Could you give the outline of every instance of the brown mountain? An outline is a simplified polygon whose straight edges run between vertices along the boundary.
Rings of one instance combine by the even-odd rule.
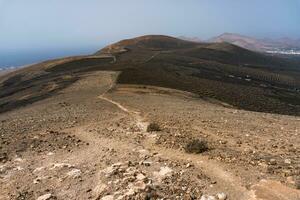
[[[263,52],[272,51],[280,49],[281,50],[300,49],[300,41],[296,39],[292,39],[287,37],[283,38],[275,39],[269,39],[267,38],[263,39],[259,39],[252,37],[237,34],[231,33],[225,33],[221,35],[208,40],[208,42],[225,42],[229,43],[254,51]]]
[[[213,38],[208,41],[211,42],[225,42],[233,44],[247,49],[255,51],[259,51],[263,52],[266,48],[268,45],[268,43],[254,38],[237,34],[229,33],[225,33],[221,35]]]
[[[294,39],[287,37],[283,37],[285,38],[273,39],[267,39],[261,40],[270,46],[274,48],[288,48],[286,49],[291,48],[289,49],[296,48],[300,48],[300,40],[298,39]]]
[[[117,84],[151,85],[182,90],[194,93],[203,98],[214,99],[242,109],[258,111],[296,115],[300,115],[300,96],[299,92],[300,84],[298,62],[272,56],[268,56],[227,43],[196,43],[167,36],[151,35],[121,41],[104,48],[92,56],[87,56],[49,61],[16,71],[0,79],[0,97],[1,103],[0,112],[4,112],[53,95],[79,79],[84,74],[90,71],[100,71],[107,70],[121,72],[117,80]]]
[[[120,41],[105,48],[93,55],[65,58],[48,61],[23,68],[0,77],[0,199],[31,200],[56,199],[199,199],[262,200],[296,200],[300,197],[299,166],[300,156],[299,117],[287,115],[300,116],[300,77],[299,62],[258,53],[227,43],[196,43],[165,36],[155,36],[151,35]]]

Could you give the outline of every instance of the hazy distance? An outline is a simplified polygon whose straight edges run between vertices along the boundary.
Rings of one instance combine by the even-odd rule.
[[[157,0],[149,1],[143,0],[117,1],[107,1],[91,0],[87,1],[75,0],[55,0],[49,1],[29,0],[25,1],[13,0],[0,0],[0,67],[15,66],[27,64],[51,58],[72,55],[92,53],[96,50],[110,43],[126,38],[149,34],[160,34],[176,36],[198,37],[202,39],[207,39],[221,34],[225,32],[236,33],[261,38],[278,38],[283,37],[300,38],[300,0],[283,1],[279,0],[254,1],[230,1],[204,0],[200,1],[192,0],[187,1],[169,0],[161,1]]]

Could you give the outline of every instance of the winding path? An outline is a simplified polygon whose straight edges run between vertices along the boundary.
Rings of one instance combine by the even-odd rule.
[[[216,161],[211,160],[204,156],[200,155],[188,154],[178,150],[172,149],[167,149],[157,145],[155,145],[154,138],[149,136],[143,142],[143,146],[148,149],[154,152],[159,152],[164,158],[171,159],[181,161],[189,162],[201,170],[206,175],[212,179],[217,181],[218,186],[221,188],[225,188],[230,195],[230,199],[243,200],[300,200],[300,192],[294,189],[289,188],[275,181],[263,180],[257,184],[253,185],[250,190],[245,187],[242,183],[241,178],[234,175],[228,170],[223,167],[222,168],[223,164]],[[107,91],[100,96],[99,98],[112,104],[116,106],[121,110],[131,116],[142,133],[146,133],[149,122],[143,117],[141,112],[135,111],[108,97],[107,96],[108,93],[115,85],[116,76],[111,76],[111,85]]]
[[[205,157],[198,155],[187,154],[183,152],[177,150],[171,149],[166,149],[158,146],[154,144],[153,137],[149,137],[142,143],[145,147],[153,151],[160,152],[164,158],[165,157],[169,159],[184,161],[182,160],[187,161],[192,163],[199,168],[208,176],[215,180],[223,187],[227,187],[230,192],[231,196],[235,199],[244,200],[251,200],[252,192],[243,187],[238,177],[236,177],[229,172],[220,167],[221,166],[217,163],[209,160]],[[121,110],[131,116],[142,133],[146,133],[146,130],[149,123],[142,115],[141,113],[133,110],[123,105],[122,104],[107,97],[108,92],[113,88],[114,88],[115,84],[116,77],[111,77],[111,85],[106,92],[99,96],[99,98],[116,106]]]

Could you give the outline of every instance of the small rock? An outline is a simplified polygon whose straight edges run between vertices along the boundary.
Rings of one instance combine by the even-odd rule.
[[[114,167],[119,167],[125,164],[121,162],[117,162],[119,163],[115,163],[111,166]]]
[[[276,159],[270,159],[270,163],[269,161],[270,165],[276,165],[277,164]]]
[[[200,199],[201,200],[217,200],[214,196],[206,195],[202,195]]]
[[[290,159],[285,159],[284,162],[286,164],[291,164],[292,163]]]
[[[136,175],[136,179],[138,180],[142,180],[146,179],[146,176],[141,173],[140,173]]]
[[[103,172],[108,176],[112,175],[113,174],[117,171],[117,169],[111,166],[110,166],[105,169],[101,171]]]
[[[131,188],[123,195],[128,196],[133,196],[135,193],[133,189]]]
[[[122,195],[120,196],[115,200],[122,200],[126,197],[124,195]]]
[[[220,193],[216,194],[216,197],[220,200],[226,200],[227,199],[227,195],[226,194],[222,192],[223,193]]]
[[[189,162],[186,166],[186,168],[190,168],[192,166]]]
[[[34,168],[33,173],[36,173],[43,170],[45,167],[39,167],[35,169]]]
[[[109,195],[102,197],[101,200],[114,200],[114,196],[112,195]]]
[[[50,193],[46,194],[43,195],[38,197],[37,200],[47,200],[51,198],[52,196],[52,194]]]
[[[157,181],[161,182],[166,176],[170,176],[173,171],[171,168],[167,167],[161,167],[159,172],[153,172],[153,174]]]
[[[97,186],[93,189],[93,192],[97,194],[101,194],[106,190],[108,186],[106,184],[99,182]]]
[[[17,157],[17,159],[16,157],[14,161],[19,162],[23,162],[23,159],[19,157]]]
[[[142,181],[136,181],[138,182],[134,183],[134,189],[138,191],[140,191],[143,190],[141,191],[145,190],[147,185]]]
[[[75,178],[80,177],[81,173],[81,170],[77,169],[73,169],[66,174],[69,176]]]
[[[57,163],[53,164],[53,167],[49,168],[52,170],[58,168],[68,168],[75,167],[73,165],[66,163]]]
[[[166,176],[170,174],[170,172],[171,174],[173,170],[171,168],[167,167],[161,167],[159,173],[160,176]]]

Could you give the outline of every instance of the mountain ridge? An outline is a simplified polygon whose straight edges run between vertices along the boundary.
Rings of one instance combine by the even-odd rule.
[[[300,145],[298,132],[300,111],[300,74],[299,63],[293,63],[286,59],[251,51],[229,43],[204,43],[190,42],[166,36],[143,36],[114,43],[92,55],[86,56],[69,57],[47,61],[19,69],[4,76],[0,76],[0,154],[1,170],[0,199],[63,199],[191,199],[272,200],[285,198],[289,200],[299,199],[300,193],[298,184]]]
[[[300,39],[293,39],[286,37],[287,38],[271,39],[266,38],[264,39],[258,39],[256,38],[234,33],[224,33],[220,35],[207,40],[207,42],[228,42],[250,50],[262,52],[274,51],[280,49],[286,50],[289,49],[293,49],[295,48],[300,49]]]
[[[149,85],[187,91],[198,95],[204,98],[211,98],[242,109],[256,111],[295,115],[300,115],[299,106],[300,98],[297,91],[300,87],[299,76],[299,62],[251,51],[229,43],[202,43],[186,41],[169,36],[155,35],[147,35],[139,37],[120,41],[110,45],[98,51],[94,55],[65,58],[41,63],[9,73],[4,77],[0,77],[0,97],[2,102],[0,112],[4,112],[46,98],[50,95],[54,95],[62,89],[77,81],[81,75],[91,71],[120,71],[116,84]],[[249,90],[252,95],[263,100],[259,101],[255,98],[248,98]],[[18,96],[27,92],[31,94],[24,98]],[[49,82],[55,84],[55,88],[49,89]]]

